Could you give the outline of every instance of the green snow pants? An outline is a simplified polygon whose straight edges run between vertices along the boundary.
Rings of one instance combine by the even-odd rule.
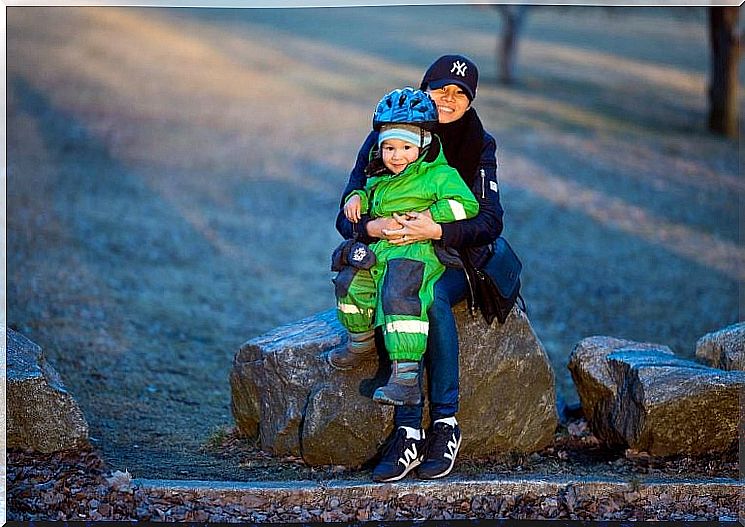
[[[422,242],[398,247],[382,240],[371,245],[378,262],[369,270],[363,270],[348,266],[338,273],[334,280],[337,303],[337,314],[341,323],[352,333],[361,333],[369,331],[378,326],[382,327],[385,345],[391,360],[402,360],[419,361],[426,349],[429,326],[427,313],[433,301],[434,285],[446,268],[438,259],[431,242]]]

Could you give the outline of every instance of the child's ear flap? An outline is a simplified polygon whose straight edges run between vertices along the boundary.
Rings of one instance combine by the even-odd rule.
[[[370,161],[364,171],[367,176],[371,176],[378,175],[384,172],[386,169],[385,165],[383,164],[382,155],[375,155]]]
[[[373,154],[372,160],[377,160],[382,166],[382,149],[380,146],[376,146],[374,151]]]
[[[426,149],[424,153],[424,161],[430,163],[436,160],[436,159],[439,154],[441,146],[435,135],[433,135],[433,138],[431,142],[428,146],[424,147]]]

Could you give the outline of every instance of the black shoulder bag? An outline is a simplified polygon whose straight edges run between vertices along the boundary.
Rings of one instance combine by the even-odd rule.
[[[469,259],[464,257],[464,264],[471,291],[469,299],[469,307],[473,313],[478,308],[489,326],[496,317],[503,325],[518,299],[521,301],[521,310],[527,312],[524,300],[520,294],[520,273],[523,265],[511,247],[504,238],[500,237],[493,244],[494,251],[484,267],[480,269],[474,268]]]

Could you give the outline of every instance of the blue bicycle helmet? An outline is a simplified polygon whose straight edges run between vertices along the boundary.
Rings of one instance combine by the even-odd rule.
[[[417,126],[425,130],[431,130],[438,122],[438,115],[437,108],[434,102],[426,92],[408,87],[391,91],[380,100],[375,110],[372,123],[375,130],[379,130],[383,124],[409,124]]]

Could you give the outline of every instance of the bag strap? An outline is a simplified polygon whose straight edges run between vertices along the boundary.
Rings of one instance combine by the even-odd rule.
[[[467,251],[458,251],[459,254],[463,263],[463,268],[468,288],[467,297],[468,309],[472,316],[476,316],[479,308],[477,304],[475,293],[473,287],[473,281],[475,278],[475,269],[471,261]]]
[[[524,299],[521,294],[521,293],[518,292],[517,298],[520,302],[520,307],[523,312],[527,315],[528,313],[527,307]]]

